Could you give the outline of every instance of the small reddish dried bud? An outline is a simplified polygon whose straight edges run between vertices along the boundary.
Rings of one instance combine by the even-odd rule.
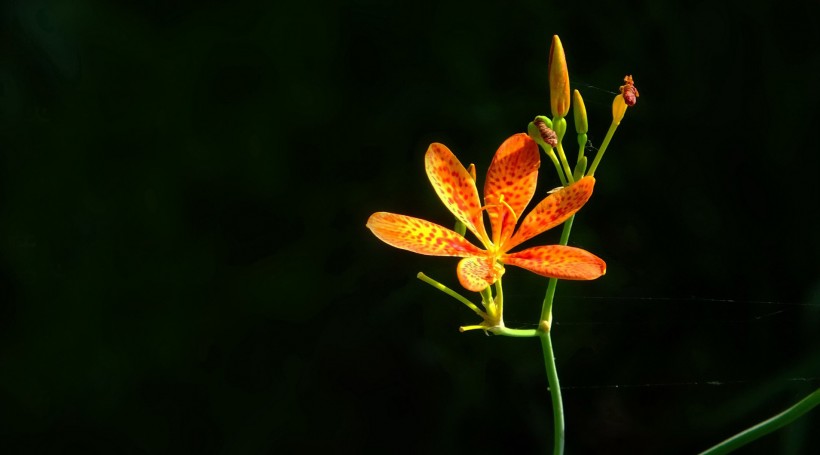
[[[543,141],[553,147],[557,146],[558,142],[557,134],[550,128],[547,125],[542,119],[536,118],[533,122],[538,129],[541,137]]]
[[[625,85],[619,87],[619,89],[624,99],[625,104],[628,106],[634,106],[636,103],[639,96],[639,92],[635,86],[631,75],[627,75],[624,79]]]

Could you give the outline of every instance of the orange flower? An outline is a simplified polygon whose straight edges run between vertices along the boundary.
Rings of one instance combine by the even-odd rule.
[[[508,252],[526,240],[562,223],[579,210],[591,196],[595,179],[589,176],[550,194],[525,217],[516,230],[516,224],[535,193],[540,157],[536,143],[526,134],[520,133],[508,138],[498,149],[489,168],[484,187],[485,206],[481,206],[475,180],[447,147],[439,143],[432,143],[425,156],[425,168],[434,189],[447,207],[479,240],[485,249],[479,248],[454,231],[422,219],[385,212],[373,213],[366,224],[379,239],[395,247],[426,255],[463,257],[456,268],[460,283],[469,291],[481,291],[499,279],[504,272],[504,264],[521,267],[546,277],[577,280],[591,280],[603,275],[606,267],[603,260],[582,249],[559,245],[536,246],[516,253]],[[491,236],[485,231],[483,211],[488,212],[491,228]]]

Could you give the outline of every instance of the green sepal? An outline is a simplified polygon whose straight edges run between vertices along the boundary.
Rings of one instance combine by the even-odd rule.
[[[542,149],[546,150],[551,148],[542,138],[540,132],[538,128],[534,122],[529,122],[527,129],[528,134]]]
[[[553,124],[552,120],[548,117],[541,115],[537,116],[536,116],[535,120],[540,120],[546,123],[547,126],[551,129],[553,129]]]
[[[558,138],[558,141],[561,143],[567,128],[567,124],[566,119],[562,117],[559,117],[554,119],[552,128],[555,132]]]

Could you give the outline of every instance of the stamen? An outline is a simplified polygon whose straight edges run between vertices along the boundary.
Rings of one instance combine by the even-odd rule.
[[[517,223],[518,219],[518,216],[510,205],[504,201],[503,193],[499,199],[499,204],[500,204],[507,208],[508,210],[512,215],[515,222]]]
[[[487,210],[492,207],[505,207],[512,215],[517,224],[518,219],[518,215],[517,215],[512,207],[504,200],[503,193],[499,198],[498,203],[492,204],[488,204],[479,208],[483,211]],[[487,213],[492,217],[498,214],[491,214]],[[559,189],[563,187],[557,188]]]
[[[518,220],[518,216],[515,212],[513,208],[504,200],[504,195],[502,194],[498,197],[498,202],[493,204],[488,204],[482,207],[481,206],[481,210],[486,210],[491,207],[495,208],[500,207],[506,208],[508,212],[512,215],[513,220],[513,224],[517,224]],[[493,244],[500,245],[501,241],[501,237],[504,223],[501,227],[497,232],[493,227]],[[495,220],[499,218],[500,214],[487,211],[489,216],[490,216],[491,220]]]

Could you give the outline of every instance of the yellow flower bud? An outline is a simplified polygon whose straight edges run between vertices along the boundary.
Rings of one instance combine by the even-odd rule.
[[[619,125],[625,114],[627,107],[624,97],[620,94],[615,96],[612,106],[613,124]]]
[[[580,93],[577,89],[573,91],[573,109],[576,132],[579,134],[586,134],[588,131],[588,121],[585,106]]]
[[[570,87],[566,59],[562,45],[558,36],[554,35],[550,49],[549,56],[549,81],[551,109],[553,117],[565,117],[568,113],[570,105]]]

